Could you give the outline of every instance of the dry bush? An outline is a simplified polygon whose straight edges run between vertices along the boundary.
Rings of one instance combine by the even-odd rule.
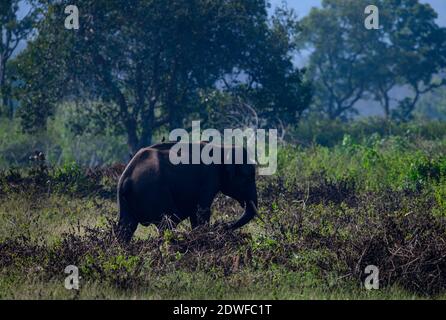
[[[361,286],[365,277],[364,270],[367,265],[376,265],[380,271],[380,285],[385,286],[399,285],[418,294],[434,295],[446,292],[446,222],[444,217],[433,215],[433,209],[436,205],[434,196],[422,190],[412,191],[406,190],[398,191],[382,190],[378,192],[358,191],[350,182],[330,182],[322,174],[313,177],[311,186],[288,186],[281,178],[259,177],[260,213],[264,221],[257,220],[241,231],[232,232],[224,231],[219,220],[224,216],[224,220],[238,216],[242,210],[236,202],[223,196],[218,197],[213,207],[217,221],[213,226],[200,228],[192,231],[176,230],[166,230],[163,234],[152,236],[146,240],[135,240],[125,247],[117,242],[110,226],[104,229],[92,228],[82,235],[75,231],[66,234],[55,244],[32,241],[28,238],[6,239],[0,246],[0,269],[18,272],[38,271],[42,278],[65,277],[63,271],[66,266],[72,264],[79,266],[86,280],[90,279],[109,282],[121,288],[137,287],[147,282],[149,278],[177,271],[194,272],[200,271],[219,277],[224,277],[242,270],[259,271],[271,270],[274,265],[286,270],[307,273],[333,283],[341,283],[348,280]],[[95,182],[107,177],[113,180],[119,175],[122,165],[106,169],[96,169],[87,174]],[[2,180],[19,190],[28,178],[12,172],[3,176]]]

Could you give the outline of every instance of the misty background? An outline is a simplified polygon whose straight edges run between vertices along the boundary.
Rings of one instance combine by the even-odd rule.
[[[277,7],[285,4],[288,8],[293,9],[299,18],[306,16],[312,8],[320,8],[322,0],[271,0],[271,12]],[[441,26],[446,26],[446,1],[442,0],[421,0],[420,3],[427,3],[438,13],[437,23]],[[372,101],[366,101],[360,100],[356,106],[360,112],[360,115],[368,116],[375,115],[382,115],[382,111],[376,107],[376,103]],[[305,51],[301,51],[296,56],[294,62],[299,66],[305,66],[308,62],[308,58],[309,52]],[[404,88],[396,88],[392,93],[396,98],[400,98],[409,94],[408,90]],[[29,6],[23,3],[18,15],[23,16],[30,9]],[[26,44],[25,40],[18,46],[17,53],[24,49]]]
[[[286,1],[282,0],[272,0],[271,2],[273,6],[278,6],[284,3],[290,8],[294,9],[299,17],[306,16],[314,6],[317,8],[321,7],[321,0],[290,0]],[[438,13],[437,23],[441,26],[446,26],[446,0],[421,0],[420,2],[429,4]],[[384,114],[373,101],[362,101],[364,100],[358,102],[356,106],[360,112],[360,115],[366,116],[381,115]],[[308,52],[300,52],[296,58],[296,63],[301,66],[308,64]],[[391,93],[396,97],[400,98],[409,94],[408,90],[404,88],[397,88]]]

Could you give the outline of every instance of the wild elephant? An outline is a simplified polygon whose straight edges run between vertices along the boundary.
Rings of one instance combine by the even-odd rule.
[[[120,215],[117,230],[118,238],[125,242],[129,242],[139,223],[145,226],[152,224],[161,227],[164,217],[168,217],[175,225],[189,217],[193,229],[209,222],[211,215],[211,206],[216,195],[220,192],[238,201],[245,209],[244,213],[240,219],[228,225],[230,229],[241,228],[256,216],[258,203],[255,176],[255,165],[247,161],[247,151],[243,148],[243,156],[244,160],[242,164],[236,164],[234,158],[236,147],[220,146],[219,154],[223,157],[228,154],[228,148],[232,149],[232,164],[225,164],[223,158],[220,164],[205,164],[201,161],[197,164],[174,164],[170,161],[169,152],[176,143],[162,143],[139,150],[127,166],[119,180],[117,194]],[[201,151],[207,143],[203,142],[198,144]],[[189,150],[193,150],[190,144]]]

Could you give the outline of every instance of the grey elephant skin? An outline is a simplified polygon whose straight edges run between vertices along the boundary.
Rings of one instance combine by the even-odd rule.
[[[234,157],[236,147],[219,146],[223,158],[226,153],[228,147],[232,149],[233,164],[225,164],[222,158],[221,164],[204,164],[200,160],[200,164],[172,164],[169,158],[169,152],[175,143],[161,143],[139,150],[128,164],[119,180],[117,195],[120,214],[117,229],[118,238],[125,243],[129,243],[139,223],[145,226],[153,224],[163,229],[164,217],[168,217],[174,226],[188,217],[193,228],[209,223],[211,215],[211,206],[216,195],[220,192],[238,201],[246,209],[240,219],[229,224],[227,228],[234,229],[242,227],[256,216],[258,203],[255,176],[255,165],[247,162],[247,151],[243,148],[244,160],[242,164],[235,164]],[[191,160],[192,144],[189,144],[189,157]],[[199,144],[201,150],[207,143],[203,142]]]

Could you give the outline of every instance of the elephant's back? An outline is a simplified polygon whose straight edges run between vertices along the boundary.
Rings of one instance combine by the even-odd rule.
[[[129,169],[127,174],[129,179],[131,179],[135,186],[142,185],[142,187],[147,184],[156,181],[160,179],[160,161],[158,151],[149,148],[145,148],[140,150],[135,156],[129,164]]]

